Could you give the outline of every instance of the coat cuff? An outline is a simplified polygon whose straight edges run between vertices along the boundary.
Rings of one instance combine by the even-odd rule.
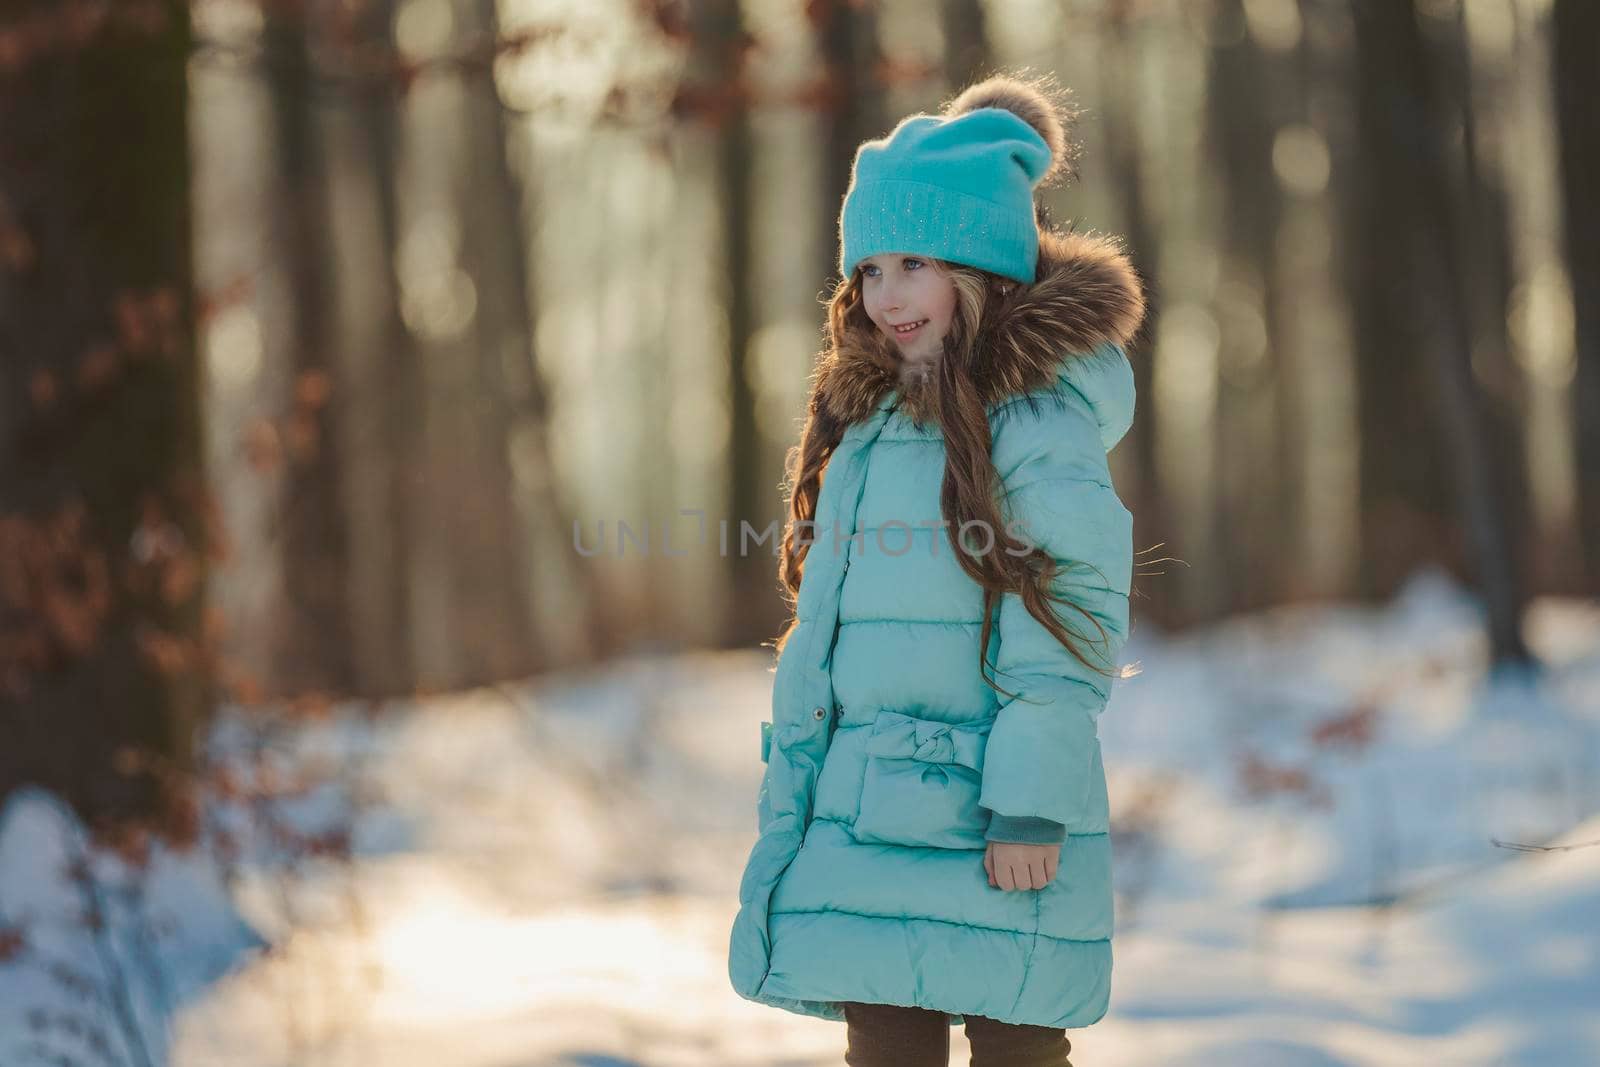
[[[1005,843],[1046,844],[1059,844],[1065,841],[1065,824],[1041,817],[993,814],[985,836],[987,840]]]

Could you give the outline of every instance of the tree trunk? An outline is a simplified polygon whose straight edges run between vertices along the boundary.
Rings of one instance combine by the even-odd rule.
[[[478,404],[486,437],[482,475],[487,476],[483,498],[477,502],[472,549],[461,558],[463,594],[457,601],[463,626],[484,652],[480,666],[484,680],[524,677],[546,665],[534,636],[534,587],[530,576],[529,543],[516,504],[526,490],[515,479],[511,460],[520,409],[539,400],[533,375],[527,256],[529,237],[524,215],[522,190],[511,169],[507,153],[508,126],[492,70],[464,81],[473,165],[463,177],[461,207],[464,226],[463,267],[474,280],[478,295],[475,320]],[[499,23],[495,0],[471,0],[470,26],[488,42],[498,39]]]
[[[1413,354],[1389,371],[1407,368],[1424,403],[1413,410],[1396,426],[1414,427],[1416,410],[1430,414],[1434,421],[1409,435],[1414,442],[1430,438],[1445,452],[1436,472],[1439,481],[1454,487],[1458,522],[1465,535],[1462,554],[1470,563],[1487,609],[1491,659],[1495,662],[1521,662],[1530,659],[1520,631],[1524,594],[1506,518],[1507,497],[1488,449],[1489,427],[1472,373],[1467,297],[1475,250],[1467,238],[1461,184],[1453,178],[1441,132],[1449,122],[1433,73],[1435,68],[1411,2],[1364,0],[1356,5],[1356,36],[1364,101],[1376,105],[1366,86],[1381,86],[1385,90],[1381,108],[1362,115],[1375,158],[1368,169],[1398,210],[1395,256],[1383,269],[1382,281],[1412,295],[1414,307],[1403,310],[1397,336]],[[1394,462],[1404,451],[1380,453],[1379,462]],[[1366,384],[1369,391],[1382,388],[1382,378]]]
[[[367,697],[412,695],[419,681],[412,585],[415,562],[413,509],[424,488],[418,463],[423,390],[418,346],[401,316],[396,270],[401,239],[397,176],[400,164],[398,87],[386,79],[355,84],[348,109],[340,109],[341,135],[335,142],[350,152],[336,167],[338,187],[346,192],[334,219],[339,247],[344,249],[341,292],[346,301],[340,347],[348,402],[344,407],[345,501],[352,544],[350,614],[357,689]],[[377,0],[366,7],[354,31],[358,45],[392,49],[393,0]]]
[[[744,521],[761,530],[775,503],[765,490],[770,467],[755,416],[756,399],[751,380],[750,350],[756,323],[750,279],[754,264],[751,171],[752,139],[748,103],[744,25],[738,0],[707,0],[697,6],[693,49],[688,73],[701,105],[693,111],[693,118],[709,126],[717,161],[717,200],[721,207],[720,233],[724,246],[728,340],[725,386],[731,421],[727,458],[727,517],[731,533]],[[749,644],[781,626],[780,603],[771,593],[775,587],[770,556],[760,551],[740,552],[738,540],[730,535],[729,587],[720,640],[730,646]]]
[[[1593,111],[1600,88],[1600,66],[1595,63],[1594,44],[1600,37],[1600,6],[1590,0],[1555,0],[1551,14],[1556,116],[1559,139],[1566,256],[1573,304],[1576,369],[1573,385],[1579,539],[1585,573],[1584,592],[1600,597],[1600,199],[1600,126]]]
[[[1234,609],[1258,609],[1272,602],[1290,583],[1289,574],[1302,518],[1295,482],[1303,469],[1304,445],[1292,416],[1293,360],[1281,316],[1277,236],[1283,218],[1282,191],[1273,166],[1275,133],[1298,116],[1279,63],[1250,37],[1241,0],[1220,0],[1209,69],[1209,140],[1215,147],[1223,201],[1221,243],[1222,281],[1217,307],[1221,332],[1216,433],[1219,474],[1224,500],[1215,542],[1222,547]]]
[[[283,268],[288,275],[289,359],[294,385],[287,420],[284,478],[281,506],[283,613],[274,629],[271,688],[276,693],[319,691],[344,694],[354,685],[350,623],[347,531],[341,486],[343,476],[338,414],[346,405],[346,381],[331,342],[334,273],[330,263],[327,170],[308,43],[312,27],[299,11],[269,4],[263,31],[264,68],[272,101]]]
[[[190,244],[187,67],[190,38],[187,6],[173,2],[156,7],[153,22],[120,16],[116,7],[85,42],[64,33],[39,35],[0,91],[0,480],[0,798],[27,782],[57,791],[91,824],[179,814],[183,775],[193,767],[193,740],[215,697],[211,661],[201,622],[213,511],[204,486]],[[8,4],[6,20],[60,18],[54,3]]]
[[[1481,484],[1474,475],[1468,484],[1488,499],[1470,508],[1465,521],[1489,523],[1499,528],[1478,537],[1478,552],[1499,551],[1503,557],[1487,564],[1499,577],[1484,573],[1485,591],[1503,601],[1498,611],[1520,617],[1533,564],[1529,549],[1537,536],[1522,436],[1527,407],[1521,373],[1513,362],[1507,326],[1513,286],[1508,195],[1480,151],[1474,96],[1490,100],[1510,97],[1511,86],[1487,83],[1476,91],[1464,10],[1458,6],[1454,19],[1442,24],[1441,114],[1461,116],[1461,191],[1447,225],[1460,236],[1462,270],[1459,298],[1468,347],[1459,355],[1460,390],[1471,398],[1469,414],[1487,466]],[[1502,621],[1495,626],[1513,659],[1523,653],[1519,623]]]
[[[1379,10],[1385,5],[1365,5],[1355,16],[1359,32],[1348,77],[1353,84],[1355,144],[1335,147],[1334,158],[1352,159],[1344,180],[1336,183],[1348,241],[1343,267],[1352,307],[1352,326],[1356,352],[1361,528],[1358,594],[1373,598],[1386,597],[1420,565],[1432,558],[1459,575],[1466,571],[1462,547],[1456,539],[1449,482],[1450,465],[1436,427],[1442,424],[1438,390],[1414,338],[1418,280],[1410,276],[1413,217],[1398,185],[1409,172],[1407,141],[1425,121],[1414,111],[1398,113],[1406,98],[1400,83],[1402,59],[1391,53],[1389,21],[1411,22],[1412,12]]]
[[[511,431],[502,366],[527,352],[527,305],[521,269],[503,260],[508,241],[518,256],[524,237],[518,199],[494,169],[504,162],[504,127],[491,69],[468,69],[449,76],[423,78],[409,84],[404,106],[406,133],[415,137],[418,150],[404,152],[399,178],[403,192],[397,267],[403,314],[417,352],[419,418],[408,429],[416,462],[403,506],[409,521],[411,618],[420,690],[430,692],[482,685],[532,674],[531,587],[511,465]],[[454,48],[474,48],[494,39],[498,25],[480,0],[453,0]]]
[[[1106,53],[1096,67],[1100,74],[1099,92],[1106,113],[1101,127],[1107,169],[1120,202],[1129,254],[1143,279],[1153,280],[1161,246],[1144,195],[1144,159],[1140,144],[1139,117],[1132,94],[1136,87],[1125,76],[1137,49],[1127,1],[1114,4],[1107,13]],[[1159,459],[1154,364],[1144,345],[1159,314],[1156,304],[1160,294],[1147,285],[1148,309],[1145,326],[1128,351],[1141,411],[1131,430],[1133,475],[1128,492],[1136,526],[1135,545],[1148,548],[1165,543],[1172,519],[1168,493],[1163,491]],[[1170,594],[1146,601],[1140,609],[1165,624],[1171,623],[1179,604]],[[1150,564],[1159,574],[1167,563]],[[1136,581],[1139,571],[1143,558],[1135,561]]]
[[[940,7],[943,23],[945,46],[944,67],[946,87],[952,94],[977,81],[989,70],[992,60],[987,34],[984,7],[980,0],[942,0]]]
[[[818,41],[817,46],[831,91],[827,97],[831,102],[823,145],[825,194],[822,202],[833,214],[821,224],[837,233],[838,219],[849,184],[856,150],[863,140],[887,135],[886,93],[876,74],[883,57],[877,43],[877,19],[870,7],[834,1],[815,5],[812,10]],[[837,241],[829,245],[832,255],[818,275],[837,277]]]

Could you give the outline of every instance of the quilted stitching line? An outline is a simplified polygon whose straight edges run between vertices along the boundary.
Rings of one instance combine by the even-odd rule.
[[[1035,891],[1034,898],[1034,931],[1024,963],[1023,975],[1009,1013],[1015,1015],[1026,987],[1033,957],[1037,948],[1039,935],[1040,910],[1041,906],[1039,894]]]
[[[1015,936],[1017,930],[922,916],[880,915],[837,908],[816,908],[812,909],[789,909],[771,912],[768,918],[783,915],[810,915],[835,914],[886,922],[923,922],[960,927],[966,929],[1005,934]],[[1036,932],[1033,944],[1037,943],[1038,938],[1073,944],[1099,944],[1109,942],[1112,938],[1091,938],[1083,939],[1059,937]],[[1037,898],[1035,904],[1037,910]]]
[[[951,850],[938,848],[933,846],[890,844],[874,844],[870,847],[881,848],[898,848],[915,849],[923,851],[937,851],[946,852]],[[1067,838],[1076,838],[1104,837],[1109,835],[1109,831],[1079,832],[1068,831]],[[852,824],[848,821],[832,816],[815,815],[813,821],[821,821],[830,822],[847,827]],[[861,728],[862,724],[857,724],[855,728]],[[1043,935],[1047,937],[1052,935]]]

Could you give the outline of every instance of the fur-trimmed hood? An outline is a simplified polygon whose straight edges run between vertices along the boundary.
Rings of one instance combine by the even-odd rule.
[[[1125,348],[1141,325],[1145,310],[1143,287],[1130,261],[1115,238],[1041,227],[1036,281],[1018,293],[1013,303],[988,324],[982,344],[985,356],[975,382],[986,408],[1009,398],[1053,385],[1069,361],[1089,358],[1097,347],[1108,342]],[[900,390],[899,410],[918,424],[937,423],[937,375],[931,372],[932,364],[907,364],[892,340],[871,325],[852,329],[820,362],[813,379],[813,401],[841,423],[853,423],[872,413],[889,389]]]

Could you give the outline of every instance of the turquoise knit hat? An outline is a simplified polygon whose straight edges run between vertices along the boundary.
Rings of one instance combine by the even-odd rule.
[[[1034,282],[1038,251],[1038,233],[1033,196],[1035,187],[1067,164],[1065,126],[1058,108],[1031,85],[999,75],[964,91],[942,116],[918,114],[902,120],[886,138],[864,142],[857,150],[840,220],[840,275],[848,278],[863,258],[884,253],[915,253],[985,269],[1025,283]]]

